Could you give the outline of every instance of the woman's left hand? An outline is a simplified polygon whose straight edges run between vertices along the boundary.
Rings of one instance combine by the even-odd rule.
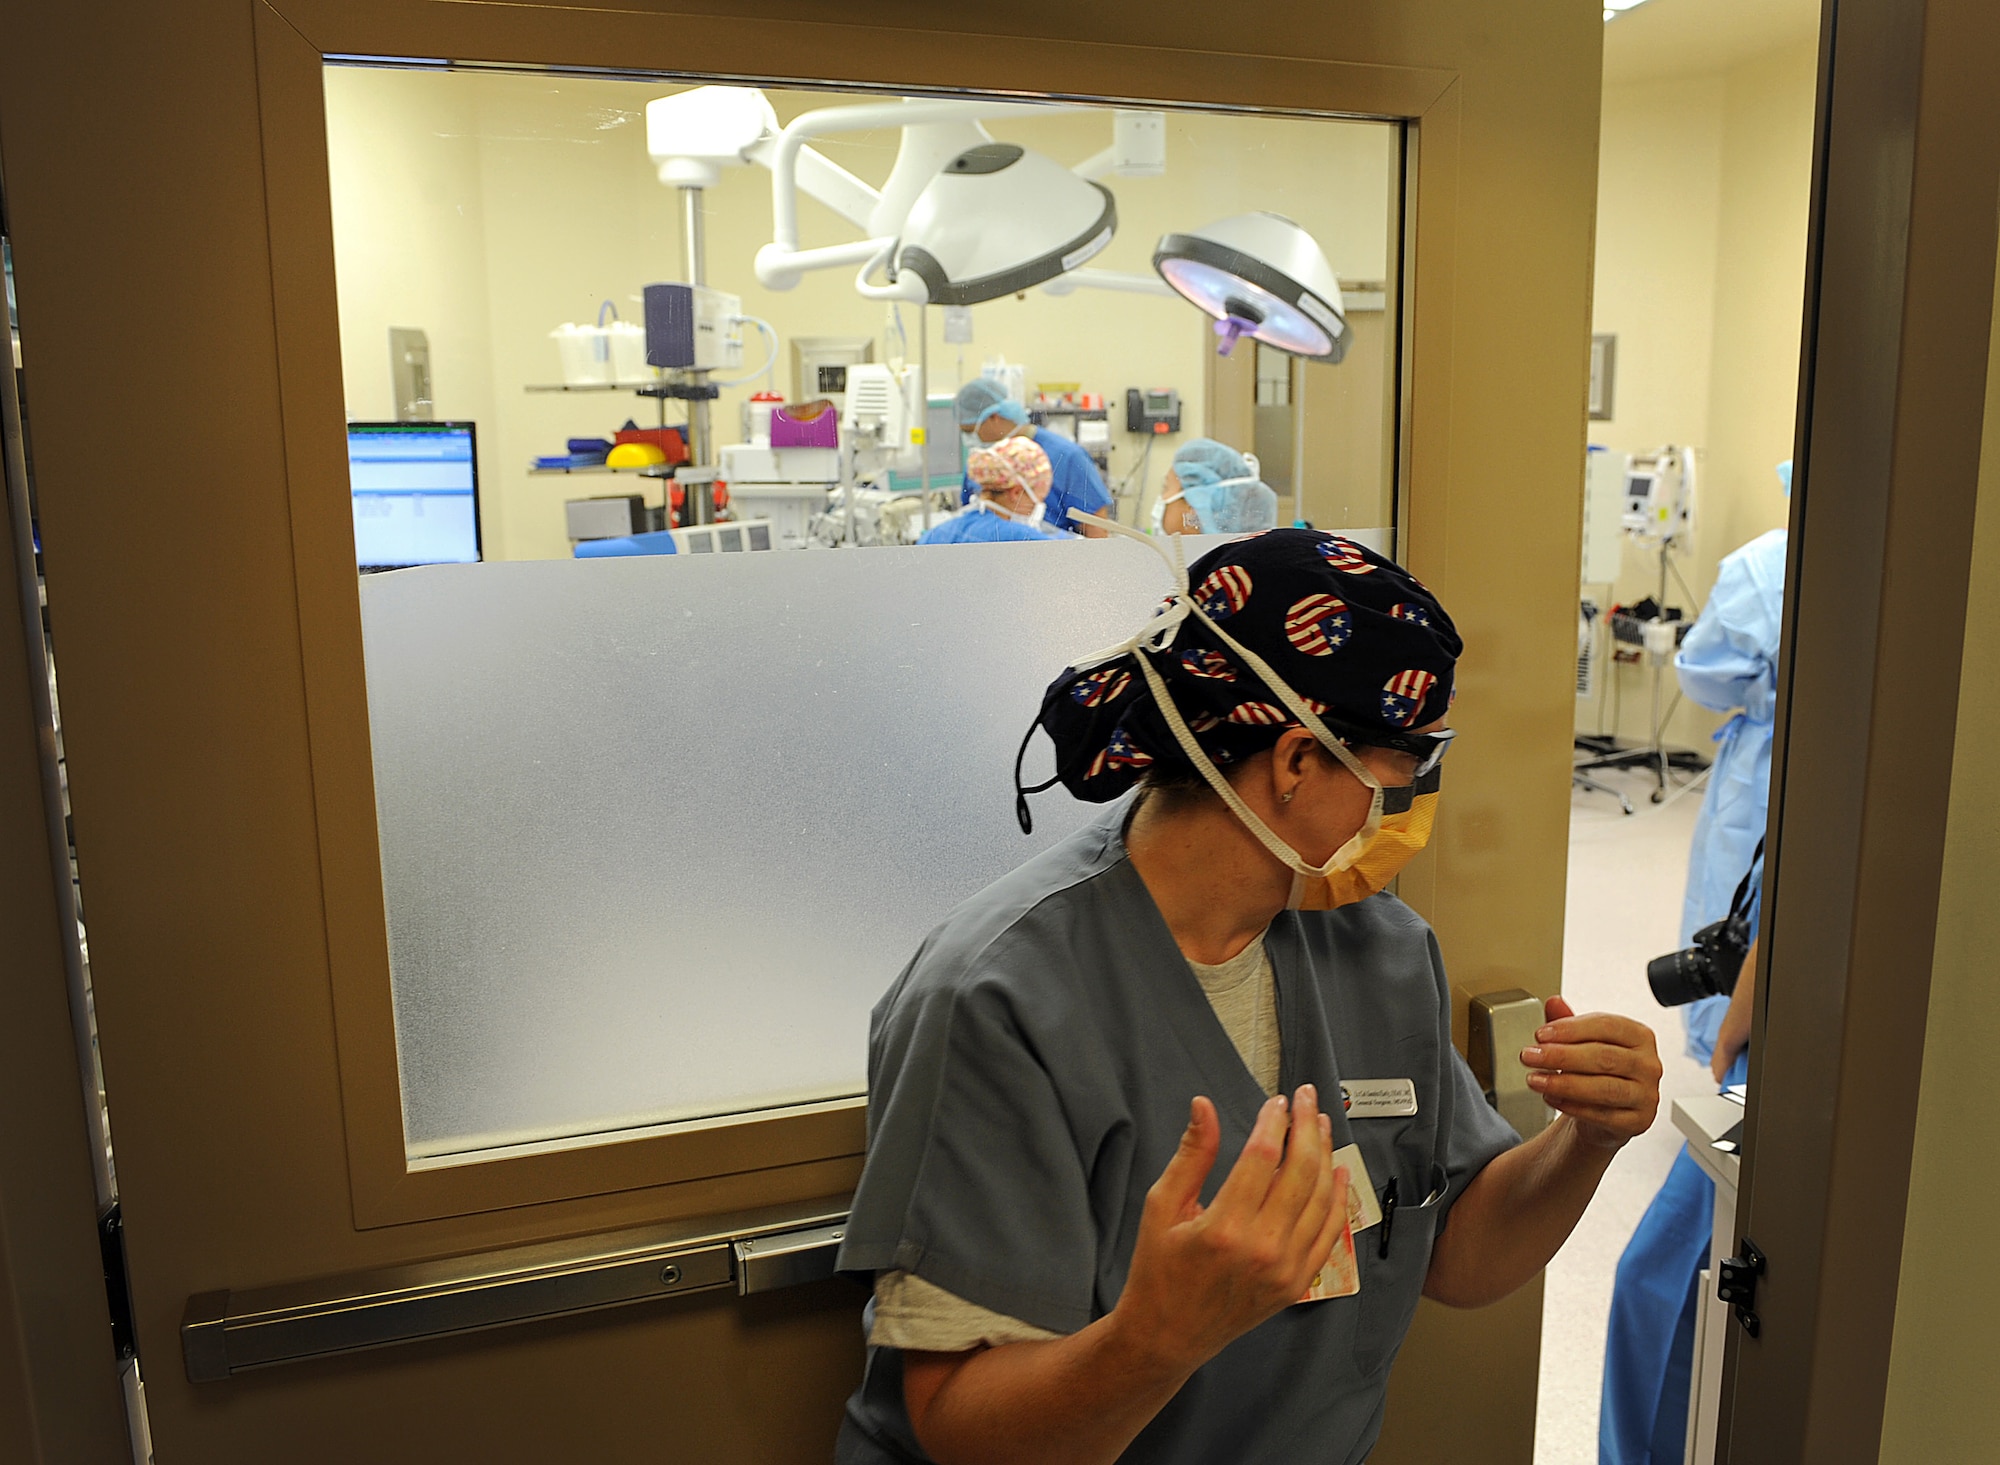
[[[1561,997],[1551,997],[1545,1003],[1546,1025],[1536,1032],[1537,1045],[1521,1050],[1521,1062],[1532,1070],[1527,1081],[1551,1107],[1574,1120],[1580,1138],[1613,1150],[1650,1127],[1657,1113],[1662,1067],[1651,1028],[1632,1019],[1608,1013],[1577,1015]]]

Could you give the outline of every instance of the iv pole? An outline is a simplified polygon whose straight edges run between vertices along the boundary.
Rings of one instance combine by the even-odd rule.
[[[932,489],[930,481],[930,457],[931,449],[929,439],[930,419],[928,373],[928,299],[918,304],[917,311],[919,326],[919,396],[921,420],[923,428],[923,452],[919,472],[921,489],[923,530],[928,531],[932,526]]]
[[[1646,655],[1653,659],[1650,704],[1650,738],[1638,747],[1612,750],[1573,766],[1573,775],[1586,775],[1600,769],[1650,768],[1657,781],[1650,798],[1656,804],[1665,800],[1670,770],[1699,771],[1708,767],[1707,761],[1693,752],[1668,750],[1664,741],[1665,727],[1682,699],[1678,688],[1663,712],[1664,681],[1678,638],[1671,647],[1657,653],[1647,646]],[[1658,545],[1659,568],[1656,604],[1664,618],[1670,576],[1691,605],[1697,599],[1671,560],[1672,553],[1691,532],[1691,505],[1683,509],[1681,522]],[[1674,454],[1685,487],[1691,471],[1692,447],[1663,449]],[[1650,624],[1667,626],[1683,624],[1661,620]]]

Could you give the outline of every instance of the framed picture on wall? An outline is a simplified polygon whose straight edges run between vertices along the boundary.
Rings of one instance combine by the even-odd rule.
[[[1590,420],[1610,420],[1613,416],[1616,346],[1616,334],[1605,333],[1592,335],[1590,359],[1590,380],[1588,400],[1588,416]]]

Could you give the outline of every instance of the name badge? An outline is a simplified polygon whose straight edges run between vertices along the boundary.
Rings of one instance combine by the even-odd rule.
[[[1416,1092],[1413,1079],[1358,1079],[1342,1081],[1340,1085],[1346,1114],[1351,1119],[1414,1116],[1418,1111]]]

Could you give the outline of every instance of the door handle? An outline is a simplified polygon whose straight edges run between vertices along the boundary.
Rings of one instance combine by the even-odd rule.
[[[248,1291],[212,1291],[189,1298],[180,1331],[187,1377],[197,1383],[218,1381],[246,1370],[680,1295],[732,1287],[743,1296],[833,1276],[849,1197],[685,1223],[623,1231]]]
[[[1519,988],[1478,994],[1470,998],[1468,1018],[1468,1061],[1490,1104],[1526,1140],[1544,1128],[1551,1112],[1542,1097],[1527,1084],[1528,1070],[1519,1057],[1521,1049],[1535,1045],[1535,1035],[1545,1020],[1544,1002]]]

